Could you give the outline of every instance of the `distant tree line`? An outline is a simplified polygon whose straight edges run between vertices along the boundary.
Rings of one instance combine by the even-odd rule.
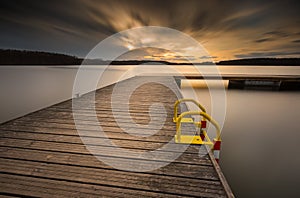
[[[43,52],[36,51],[14,50],[2,50],[4,49],[0,50],[0,64],[3,65],[80,65],[82,61],[83,60],[73,56],[55,53]]]
[[[276,65],[295,66],[300,66],[300,58],[254,58],[250,59],[243,59],[233,60],[221,61],[216,64],[218,65],[272,65],[276,66]]]
[[[4,49],[0,49],[0,65],[79,65],[83,64],[88,65],[108,65],[106,64],[115,65],[129,65],[152,64],[179,65],[186,64],[192,64],[190,63],[174,63],[166,61],[139,60],[122,60],[106,61],[99,59],[86,59],[84,60],[75,56],[66,55],[64,54],[45,52],[36,51],[18,50]]]

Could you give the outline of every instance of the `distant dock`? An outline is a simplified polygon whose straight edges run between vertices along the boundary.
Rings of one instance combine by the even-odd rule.
[[[10,121],[0,125],[0,159],[1,177],[0,194],[5,196],[38,197],[165,197],[234,197],[226,180],[211,153],[200,156],[199,146],[189,146],[184,153],[174,161],[170,161],[168,165],[149,172],[133,172],[116,169],[99,160],[89,152],[79,136],[75,126],[72,114],[72,100],[66,101]],[[178,98],[170,89],[158,83],[150,82],[139,87],[131,97],[129,102],[131,118],[124,114],[122,122],[129,123],[132,118],[137,124],[146,125],[149,121],[149,107],[154,103],[159,102],[164,105],[167,115],[165,124],[156,134],[148,137],[133,136],[121,130],[114,118],[111,105],[111,95],[115,84],[99,89],[95,91],[97,117],[106,135],[113,142],[123,148],[140,152],[150,151],[161,147],[172,140],[176,131],[176,127],[172,120],[174,103]],[[117,153],[111,151],[106,145],[97,144],[93,146],[107,150],[97,154],[110,159],[123,161],[125,166],[132,160],[138,161],[146,167],[149,163],[165,161],[164,158],[147,159],[130,156],[121,156]],[[84,103],[90,94],[86,94],[76,99],[82,101],[82,106],[79,110],[83,120],[82,127],[89,131],[87,135],[91,140],[97,142],[97,128],[89,122],[93,109]],[[142,78],[156,79],[152,77],[135,77],[120,82],[121,86],[128,87],[135,86]],[[180,92],[173,77],[156,77],[164,79],[169,86]],[[154,110],[153,115],[156,119],[164,119],[163,115]],[[176,150],[162,151],[162,155],[167,154],[171,155],[176,153]],[[134,131],[140,134],[145,133],[144,129],[136,127]],[[117,111],[123,114],[126,110],[120,107]],[[118,95],[121,104],[124,103],[122,95]],[[192,130],[191,127],[184,130]]]
[[[204,80],[202,79],[209,80],[228,80],[228,89],[242,89],[265,90],[288,91],[300,91],[300,76],[298,75],[263,75],[261,76],[257,75],[253,76],[249,75],[224,75],[223,73],[222,77],[214,75],[205,75],[205,77],[200,75],[191,75],[187,74],[183,77],[179,76],[175,77],[176,81],[179,86],[182,79],[197,80]]]

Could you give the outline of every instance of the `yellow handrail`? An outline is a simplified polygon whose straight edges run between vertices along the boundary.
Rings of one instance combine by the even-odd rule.
[[[174,105],[174,114],[173,121],[176,122],[178,118],[177,113],[178,115],[178,105],[182,102],[191,102],[197,105],[202,111],[206,113],[206,109],[199,103],[195,100],[193,99],[179,99],[181,100],[177,100]]]
[[[203,117],[213,124],[216,129],[216,139],[217,141],[221,141],[220,135],[221,135],[220,131],[220,127],[218,123],[210,116],[207,113],[198,111],[187,111],[189,112],[184,112],[180,115],[176,121],[176,136],[180,141],[181,131],[181,122],[182,118],[183,118],[188,115],[199,115]]]

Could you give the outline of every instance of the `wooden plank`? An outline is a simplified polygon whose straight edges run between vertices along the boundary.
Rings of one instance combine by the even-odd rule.
[[[170,177],[155,175],[149,175],[137,173],[133,174],[129,172],[124,172],[91,168],[86,168],[69,166],[65,166],[54,164],[50,164],[26,161],[21,162],[20,164],[18,160],[5,159],[1,160],[0,171],[4,172],[29,176],[42,177],[46,178],[77,182],[110,186],[129,189],[140,190],[162,193],[189,196],[209,196],[210,193],[224,195],[223,189],[219,182],[212,182],[197,180],[197,179],[174,177]],[[177,186],[173,185],[174,180],[176,180]],[[13,165],[15,164],[19,164],[15,167]]]
[[[2,127],[1,127],[0,131],[11,131],[18,132],[18,131],[47,134],[54,134],[68,136],[78,136],[78,133],[76,129],[70,129],[58,128],[50,127],[44,126],[46,127],[30,126],[23,125],[17,124],[19,125],[13,125]],[[136,141],[153,142],[161,143],[165,143],[167,141],[162,139],[160,135],[155,135],[147,137],[132,136],[123,132],[119,129],[115,128],[107,128],[109,127],[105,128],[105,135],[111,139],[120,139]],[[85,137],[101,137],[98,131],[89,130],[86,135],[85,133],[80,136]],[[174,137],[172,136],[167,136],[166,134],[166,137]]]
[[[1,177],[0,184],[0,191],[5,193],[14,194],[22,196],[47,197],[51,198],[54,197],[99,197],[99,195],[106,197],[122,197],[126,196],[131,197],[157,197],[162,196],[158,193],[121,188],[112,187],[108,186],[96,185],[85,183],[79,183],[42,177],[30,177],[22,175],[14,174],[10,174],[0,173]],[[163,196],[172,197],[177,197],[177,195],[173,195],[163,194]]]
[[[143,151],[139,151],[138,149],[123,149],[121,153],[121,149],[117,147],[113,148],[101,145],[89,145],[89,149],[93,149],[93,155],[101,157],[113,157],[118,159],[122,158],[126,159],[129,164],[131,161],[135,161],[137,160],[146,164],[152,162],[150,163],[171,162],[175,162],[185,164],[190,164],[211,165],[211,162],[205,158],[202,157],[200,158],[192,154],[182,153],[177,159],[173,160],[174,156],[179,155],[175,153],[158,151],[156,155],[149,155]],[[86,149],[85,145],[54,142],[50,142],[34,140],[16,139],[4,138],[0,138],[0,146],[23,148],[29,148],[33,149],[54,151],[61,152],[73,153],[84,154],[90,154],[90,151]]]
[[[44,115],[40,113],[41,114],[36,114],[18,119],[18,120],[15,121],[33,121],[31,120],[47,122],[64,123],[74,123],[74,119],[72,113],[70,112],[53,112],[49,111],[45,113],[44,114]],[[122,123],[131,123],[133,119],[136,123],[141,124],[148,124],[150,120],[150,116],[142,116],[130,117],[126,115],[120,115],[119,113],[118,118],[120,119],[119,122]],[[108,114],[98,114],[97,119],[100,120],[106,120],[106,122],[115,122],[115,117],[111,114],[106,113]],[[83,121],[90,121],[91,119],[96,117],[92,115],[92,113],[88,114],[80,114],[78,120]],[[172,127],[174,128],[174,123],[172,122],[173,118],[171,117],[167,117],[166,120],[165,126]]]
[[[85,155],[73,153],[69,153],[50,151],[39,150],[20,148],[4,147],[0,147],[0,157],[4,159],[16,159],[28,161],[32,161],[52,163],[66,165],[67,165],[96,168],[103,169],[108,169],[112,170],[112,168],[96,158],[95,156],[91,155]],[[159,169],[148,172],[146,174],[156,174],[161,175],[174,176],[186,178],[193,178],[217,181],[218,179],[212,168],[214,167],[208,166],[188,164],[172,163],[168,165]],[[124,167],[128,166],[124,163],[125,159],[117,159],[124,164]],[[141,163],[141,165],[147,167],[150,163]]]
[[[0,130],[5,131],[13,131],[17,132],[20,131],[37,133],[54,134],[69,136],[78,136],[78,133],[76,129],[62,128],[49,127],[48,125],[43,127],[35,126],[28,126],[19,124],[17,125],[2,126]],[[124,132],[118,128],[110,127],[103,127],[106,136],[111,139],[130,140],[132,140],[146,142],[150,142],[165,143],[173,138],[173,133],[172,135],[154,134],[153,136],[145,137],[133,136],[129,134]],[[85,133],[80,135],[82,136],[80,137],[95,137],[100,138],[101,136],[98,131],[92,130],[90,130]]]
[[[76,127],[72,120],[64,122],[59,121],[55,121],[55,119],[52,123],[51,120],[43,121],[44,120],[39,121],[38,119],[34,120],[30,120],[20,120],[14,121],[14,123],[12,124],[18,125],[19,123],[21,124],[25,124],[31,126],[41,126],[39,127],[49,126],[57,128],[67,128],[76,129]],[[99,124],[92,121],[86,121],[82,120],[78,123],[75,123],[79,126],[81,125],[90,130],[97,130],[99,125]],[[112,127],[119,128],[119,127],[118,123],[114,122],[111,121],[113,120],[105,119],[101,119],[103,120],[99,120],[100,124],[100,126]],[[172,126],[162,126],[164,127],[159,130],[170,132],[174,135],[176,131],[176,129]],[[135,124],[131,123],[122,122],[122,126],[127,127],[143,130],[142,128],[137,125],[137,127]],[[156,130],[158,129],[153,126],[148,128],[150,132],[150,130]],[[138,133],[143,133],[143,131],[138,131],[135,133],[140,134]]]
[[[25,121],[13,121],[10,126],[4,126],[0,127],[0,129],[7,130],[9,130],[18,127],[22,130],[20,127],[27,126],[25,127],[39,128],[43,128],[64,129],[68,129],[74,130],[77,134],[77,129],[82,129],[87,133],[99,132],[99,126],[95,124],[86,124],[82,123],[77,125],[77,127],[76,128],[75,124],[67,123],[63,123],[47,122],[31,121],[33,122]],[[168,142],[174,137],[175,133],[175,129],[164,127],[162,129],[158,130],[154,128],[146,129],[142,129],[138,126],[133,126],[129,124],[125,124],[124,123],[125,127],[130,127],[137,130],[131,131],[132,134],[140,135],[144,135],[153,134],[154,137],[160,136],[158,137],[165,142]],[[108,132],[117,132],[126,135],[127,133],[122,130],[115,122],[115,124],[111,124],[107,124],[101,125],[102,128],[105,133]],[[196,130],[192,127],[187,125],[183,125],[182,127],[182,131],[194,131]],[[148,140],[148,137],[144,138]],[[82,132],[81,135],[83,135]]]
[[[82,139],[78,136],[77,135],[69,136],[58,134],[39,133],[35,132],[17,131],[1,131],[1,136],[5,138],[18,139],[31,140],[35,140],[51,142],[77,144],[81,145],[82,143]],[[164,142],[163,143],[153,142],[146,142],[142,140],[138,141],[136,141],[135,137],[132,137],[132,141],[131,139],[112,139],[111,141],[115,144],[123,148],[126,148],[131,149],[129,148],[138,149],[144,151],[149,151],[154,150],[163,146]],[[185,152],[185,153],[194,154],[205,154],[205,151],[202,151],[202,148],[199,152],[200,147],[198,146],[190,146]],[[181,151],[180,144],[179,147],[166,148],[163,152],[179,152]],[[88,143],[89,142],[95,142],[100,138],[98,137],[85,137]]]

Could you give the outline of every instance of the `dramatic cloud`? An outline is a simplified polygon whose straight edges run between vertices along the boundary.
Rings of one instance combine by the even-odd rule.
[[[135,0],[122,1],[110,0],[105,1],[87,0],[8,0],[1,0],[0,5],[0,21],[1,27],[0,48],[15,48],[61,52],[81,56],[85,56],[98,42],[115,33],[129,28],[152,25],[173,28],[188,34],[200,42],[207,50],[214,60],[230,59],[244,55],[255,57],[256,53],[281,57],[297,56],[300,49],[299,38],[300,28],[299,0],[288,0],[284,1],[274,0],[267,1],[251,0],[242,1],[232,0],[212,0],[208,1],[194,0],[185,1],[179,0]],[[173,41],[160,41],[157,35],[142,42],[135,36],[124,42],[125,47],[131,50],[142,47],[144,42],[171,42],[178,45],[178,49],[184,44]],[[163,55],[158,51],[145,50],[139,56],[131,53],[132,57],[152,57]],[[197,60],[204,59],[201,55],[190,54]],[[168,58],[182,59],[175,55]]]

